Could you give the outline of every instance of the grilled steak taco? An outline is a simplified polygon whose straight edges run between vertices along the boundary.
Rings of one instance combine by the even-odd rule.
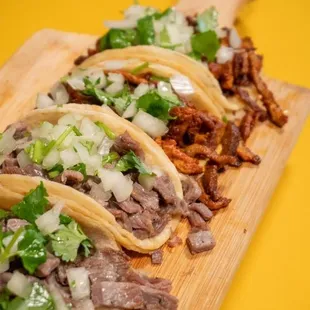
[[[178,173],[175,168],[158,145],[143,132],[115,115],[86,111],[82,112],[69,105],[62,108],[58,107],[32,111],[22,122],[10,126],[2,135],[0,141],[1,163],[0,186],[11,186],[22,194],[28,191],[44,179],[44,184],[51,196],[62,197],[78,213],[93,220],[99,226],[113,234],[118,242],[129,249],[141,252],[148,252],[158,248],[166,242],[176,227],[184,210],[185,204],[182,198],[182,188]]]
[[[147,277],[131,268],[127,257],[119,248],[110,234],[106,234],[84,215],[77,213],[73,205],[65,201],[61,201],[53,194],[49,196],[42,182],[24,196],[25,190],[14,183],[14,186],[0,186],[0,203],[1,229],[0,244],[1,248],[0,259],[0,289],[1,309],[35,309],[62,310],[71,309],[80,310],[103,309],[167,309],[172,310],[177,309],[177,299],[169,294],[171,287],[171,282],[164,279]]]

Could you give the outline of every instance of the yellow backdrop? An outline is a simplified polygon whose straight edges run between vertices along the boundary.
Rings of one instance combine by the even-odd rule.
[[[309,236],[310,205],[308,195],[310,190],[309,181],[310,169],[306,159],[310,159],[310,123],[309,119],[287,164],[283,175],[264,218],[238,271],[221,310],[310,310],[310,247]],[[253,0],[242,12],[238,26],[242,34],[250,35],[265,57],[265,71],[268,75],[310,88],[310,46],[309,42],[310,22],[310,0],[285,1],[281,0]],[[121,17],[121,10],[131,4],[132,0],[89,0],[85,1],[71,0],[0,0],[0,32],[1,36],[0,65],[4,63],[21,44],[37,30],[48,27],[68,31],[102,34],[104,30],[102,23],[103,19],[116,19]],[[164,8],[172,4],[174,0],[147,0],[140,3]]]

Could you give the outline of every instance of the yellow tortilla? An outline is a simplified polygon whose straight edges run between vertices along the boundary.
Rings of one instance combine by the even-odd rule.
[[[101,63],[108,60],[124,60],[135,59],[152,64],[158,64],[175,70],[181,74],[187,77],[199,88],[205,93],[205,105],[204,109],[208,111],[212,102],[217,108],[223,117],[223,109],[228,113],[240,109],[240,105],[228,101],[222,93],[221,89],[218,82],[209,70],[207,66],[185,55],[175,51],[154,46],[135,46],[122,49],[107,50],[90,57],[81,65],[82,68],[93,67],[97,67]],[[197,109],[201,109],[198,105]],[[164,69],[162,73],[166,72]]]
[[[29,190],[39,185],[42,180],[52,200],[64,200],[69,208],[68,213],[82,218],[89,219],[95,224],[100,226],[102,230],[111,233],[120,244],[128,249],[143,253],[149,252],[159,248],[168,240],[172,233],[176,228],[180,220],[179,216],[174,216],[162,232],[157,236],[147,239],[141,240],[137,238],[131,233],[120,226],[116,221],[113,215],[90,197],[68,186],[64,185],[37,177],[33,177],[17,175],[0,175],[0,186],[11,189],[14,193],[18,194],[20,199],[21,195],[25,195]],[[101,113],[96,112],[80,105],[70,104],[62,107],[54,107],[45,109],[35,110],[29,113],[23,121],[31,128],[38,127],[42,122],[47,121],[51,123],[56,124],[60,118],[66,114],[71,113],[80,114],[94,121],[100,121],[104,123],[114,131],[118,135],[127,131],[133,139],[139,142],[145,154],[145,164],[157,167],[169,176],[175,188],[177,194],[179,198],[183,198],[182,187],[178,172],[164,152],[150,137],[141,130],[129,122],[119,117],[111,111],[107,112],[105,109],[101,109]],[[5,207],[7,198],[1,198],[0,207]]]

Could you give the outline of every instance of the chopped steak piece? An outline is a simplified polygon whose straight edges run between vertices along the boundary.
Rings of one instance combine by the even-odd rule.
[[[129,214],[140,213],[141,213],[143,209],[142,208],[141,206],[130,198],[129,198],[124,201],[119,203],[118,206],[124,211]]]
[[[7,156],[3,162],[2,165],[2,167],[19,167],[19,166],[18,162],[16,158],[9,157]]]
[[[145,156],[144,152],[140,145],[137,141],[133,140],[132,138],[127,131],[124,134],[120,135],[116,138],[113,147],[111,148],[119,154],[124,155],[128,152],[132,151],[143,160]]]
[[[153,216],[147,211],[142,212],[144,213],[139,213],[132,215],[129,217],[132,228],[144,230],[150,234],[152,234],[154,229],[152,224]]]
[[[211,199],[215,201],[219,199],[218,187],[218,183],[217,166],[213,165],[207,165],[206,164],[204,173],[202,177],[202,183],[204,187],[205,191],[209,196],[210,194]]]
[[[204,204],[202,203],[192,203],[189,207],[190,210],[195,211],[200,214],[200,215],[205,221],[209,221],[213,216],[213,215],[212,211]]]
[[[222,140],[222,150],[221,154],[226,155],[235,156],[236,154],[237,148],[241,139],[239,128],[233,123],[232,122],[228,122],[226,126],[225,132],[223,137]]]
[[[245,162],[249,162],[254,164],[256,165],[260,164],[261,160],[259,156],[253,153],[248,147],[243,144],[238,145],[237,154],[241,160]]]
[[[21,121],[19,121],[9,126],[8,127],[7,129],[11,127],[15,128],[16,132],[15,130],[14,136],[13,136],[15,140],[18,140],[24,138],[25,134],[27,131],[27,124]]]
[[[139,202],[144,209],[149,210],[153,210],[155,211],[159,209],[159,200],[158,195],[156,192],[152,191],[148,191],[143,188],[139,183],[135,182],[133,186],[133,190],[131,195],[135,200]]]
[[[182,180],[182,185],[184,197],[184,200],[189,203],[192,203],[196,201],[200,196],[202,192],[197,182],[192,177],[188,177],[184,180]]]
[[[191,211],[189,215],[188,214],[188,219],[190,223],[191,226],[197,228],[201,228],[206,226],[205,220],[203,218],[200,214],[195,211]]]
[[[73,88],[68,84],[66,83],[62,84],[64,85],[69,95],[69,101],[70,103],[85,104],[98,105],[102,105],[102,102],[97,99],[97,98],[93,96],[89,96],[85,95],[80,91]]]
[[[190,251],[193,254],[195,254],[213,249],[216,243],[213,237],[211,232],[206,230],[198,230],[198,231],[194,229],[189,234],[186,241]]]
[[[120,74],[124,76],[125,80],[132,84],[136,85],[143,84],[149,84],[149,81],[143,77],[138,75],[135,75],[127,71],[121,70],[108,70],[110,71],[105,71],[106,74],[111,73],[116,73]]]
[[[11,218],[13,219],[8,219],[6,227],[7,231],[17,232],[16,231],[21,227],[25,227],[23,226],[30,225],[28,224],[30,223],[25,220],[18,219],[16,218]]]
[[[38,267],[36,271],[36,275],[39,277],[45,278],[49,276],[53,271],[54,270],[58,267],[60,263],[60,259],[48,252],[47,254],[47,258],[46,262],[42,264]]]
[[[172,248],[182,244],[182,240],[179,236],[175,235],[174,235],[171,237],[170,238],[167,243],[168,246]]]
[[[61,264],[57,267],[55,275],[57,280],[61,285],[66,286],[68,285],[68,283],[66,271],[67,268],[65,264]]]
[[[155,251],[151,254],[151,258],[152,264],[161,264],[163,260],[163,250],[161,249],[159,249]]]
[[[168,176],[166,175],[158,177],[157,177],[154,184],[154,190],[156,190],[164,200],[167,204],[169,204],[176,205],[177,199],[177,198],[174,186],[172,182]]]
[[[87,181],[87,186],[91,187],[90,188],[89,192],[87,194],[96,201],[104,207],[107,207],[108,203],[108,201],[111,197],[112,196],[110,192],[105,192],[102,185],[97,183],[90,179],[88,180]]]
[[[65,185],[71,185],[78,184],[82,182],[83,182],[84,178],[83,174],[81,172],[72,170],[67,170],[63,172],[53,180],[53,181],[64,184]]]
[[[162,232],[171,219],[170,215],[169,214],[165,214],[162,216],[157,216],[157,217],[153,219],[153,225],[154,231],[152,235],[151,233],[151,236],[155,236]]]
[[[241,138],[242,136],[243,141],[246,141],[249,137],[256,124],[256,119],[255,112],[251,111],[247,111],[247,112],[244,116],[241,121],[240,128]]]
[[[226,208],[229,204],[231,201],[232,200],[225,197],[220,197],[216,202],[211,199],[207,194],[203,193],[199,200],[203,203],[211,210],[218,210],[222,208]]]
[[[1,174],[11,174],[26,175],[25,171],[21,168],[14,166],[4,166],[6,167],[2,167],[1,172]]]
[[[26,166],[23,169],[26,175],[31,176],[36,176],[44,178],[46,177],[46,175],[42,167],[38,165],[34,164],[30,164]]]

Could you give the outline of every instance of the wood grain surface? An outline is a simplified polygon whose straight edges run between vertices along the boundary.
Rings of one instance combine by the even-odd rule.
[[[211,222],[211,227],[218,244],[212,252],[191,256],[186,247],[182,246],[172,249],[165,248],[164,263],[160,266],[152,266],[148,257],[137,257],[133,259],[135,268],[142,268],[154,276],[167,277],[173,281],[173,292],[180,300],[180,310],[218,309],[253,234],[280,177],[288,157],[296,141],[310,110],[310,91],[306,89],[284,83],[279,81],[268,79],[268,84],[282,107],[289,110],[289,123],[282,129],[277,128],[270,124],[264,124],[256,128],[248,143],[252,150],[262,157],[262,162],[259,167],[245,165],[240,169],[231,169],[220,178],[220,184],[225,195],[233,200],[228,208],[219,212]],[[7,125],[19,119],[33,107],[30,99],[39,91],[46,91],[59,78],[67,73],[72,66],[74,59],[94,43],[96,38],[92,36],[61,32],[47,29],[36,33],[3,67],[0,72],[0,130],[5,129]],[[178,231],[184,242],[188,228],[184,221],[179,227]]]

